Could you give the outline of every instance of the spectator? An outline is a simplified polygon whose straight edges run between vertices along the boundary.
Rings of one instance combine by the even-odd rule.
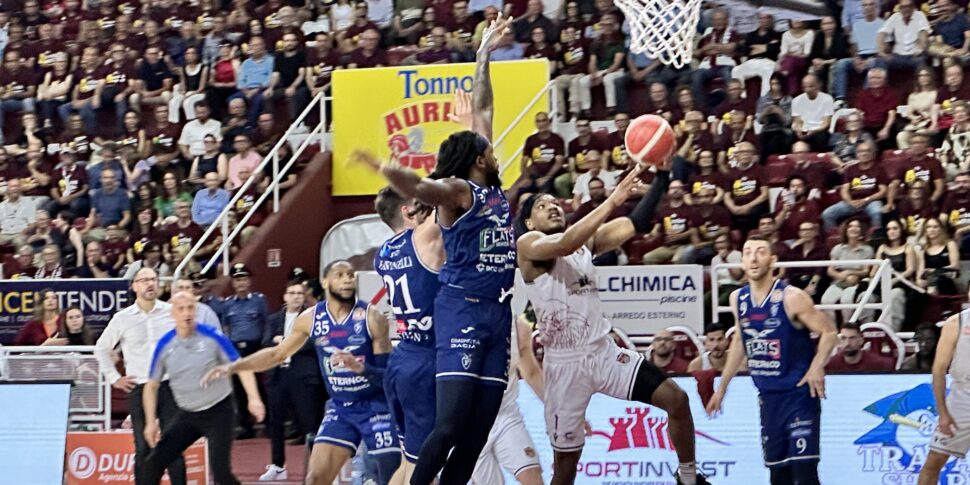
[[[36,89],[37,81],[33,72],[29,67],[24,67],[24,62],[19,51],[11,50],[5,50],[3,54],[4,63],[3,68],[0,72],[0,114],[0,144],[4,142],[2,118],[6,113],[21,111],[33,112],[35,108]]]
[[[897,210],[897,214],[903,222],[904,236],[910,236],[915,240],[920,239],[924,231],[924,224],[927,219],[934,218],[939,214],[937,207],[928,200],[928,187],[927,183],[918,179],[908,186],[907,197],[902,199],[899,203]]]
[[[397,45],[401,45],[416,44],[422,25],[421,21],[425,2],[420,0],[399,0],[394,2],[394,15],[392,22],[393,42]]]
[[[347,67],[351,69],[358,68],[362,68],[383,67],[389,65],[389,63],[386,52],[379,48],[378,43],[380,39],[380,35],[377,30],[371,29],[363,32],[360,36],[357,48],[350,53],[349,61],[347,63]]]
[[[259,115],[255,128],[250,132],[251,138],[255,151],[263,156],[267,155],[283,136],[286,130],[287,126],[278,126],[275,120],[272,112],[264,112]],[[280,153],[280,160],[286,160]]]
[[[830,231],[844,219],[864,212],[874,227],[882,227],[883,210],[884,206],[883,201],[887,193],[887,184],[885,176],[885,169],[879,167],[874,163],[875,153],[875,146],[871,143],[865,143],[858,146],[856,153],[859,163],[848,167],[845,171],[844,178],[846,182],[840,188],[841,201],[829,207],[821,213],[825,231]]]
[[[730,302],[730,296],[733,291],[741,287],[745,279],[743,269],[739,268],[719,268],[716,272],[717,281],[719,291],[718,296],[718,306],[727,306]],[[715,253],[711,260],[711,265],[715,266],[723,264],[737,264],[741,263],[741,253],[734,248],[729,235],[724,234],[717,237],[714,241],[714,249]]]
[[[123,276],[125,280],[132,280],[142,268],[148,268],[152,269],[157,273],[159,278],[167,277],[171,275],[171,271],[169,265],[164,262],[162,258],[163,253],[161,244],[154,241],[150,241],[144,244],[141,253],[141,258],[131,263],[127,268]]]
[[[330,24],[333,31],[339,35],[353,24],[356,17],[355,7],[347,0],[338,0],[330,6]]]
[[[862,113],[857,110],[853,110],[845,119],[844,130],[833,133],[830,139],[830,146],[831,152],[843,162],[850,162],[858,159],[857,148],[864,144],[870,144],[875,147],[875,140],[871,134],[863,130],[863,118]]]
[[[49,213],[55,214],[65,209],[69,209],[74,214],[88,214],[90,207],[87,195],[89,186],[86,169],[77,164],[77,154],[72,146],[61,147],[59,168],[55,170],[54,185],[51,190],[51,201],[48,205],[47,209]]]
[[[617,102],[615,84],[616,80],[622,77],[624,73],[623,63],[624,57],[624,51],[622,35],[618,33],[618,19],[611,14],[603,17],[599,24],[602,29],[601,35],[592,45],[590,50],[588,74],[580,78],[580,107],[583,112],[588,112],[591,107],[591,97],[590,88],[594,86],[603,85],[606,99],[606,107],[611,113],[615,110]]]
[[[114,43],[109,48],[110,56],[102,68],[102,77],[104,84],[101,94],[101,108],[112,107],[114,110],[118,126],[123,126],[124,116],[128,108],[127,101],[134,89],[135,81],[135,69],[126,53],[124,43]]]
[[[179,201],[184,201],[191,204],[193,197],[189,191],[184,188],[176,172],[170,170],[163,175],[162,182],[158,196],[155,198],[154,205],[159,217],[164,220],[175,215],[174,208],[174,204]]]
[[[591,151],[602,152],[604,148],[599,141],[593,134],[590,119],[583,117],[579,117],[574,120],[577,136],[567,144],[568,162],[567,172],[557,177],[555,182],[557,194],[569,194],[576,177],[590,169],[587,159],[587,154]]]
[[[66,278],[70,276],[62,264],[61,253],[60,248],[55,245],[51,244],[43,247],[40,253],[40,264],[33,276],[34,279],[57,279]]]
[[[442,64],[447,63],[451,60],[452,52],[447,45],[447,35],[444,27],[433,27],[428,36],[429,40],[425,46],[411,58],[406,60],[418,64]]]
[[[731,222],[730,212],[719,203],[713,202],[716,193],[713,187],[703,187],[693,196],[693,205],[694,217],[698,231],[698,240],[684,256],[683,261],[688,264],[709,264],[710,260],[717,252],[716,242],[720,236],[728,234]]]
[[[625,134],[630,122],[630,114],[621,112],[616,114],[613,118],[615,130],[608,134],[604,148],[604,154],[607,159],[607,165],[611,170],[620,165],[627,165],[626,160],[628,157],[625,150]]]
[[[934,362],[935,352],[940,335],[939,329],[935,323],[930,322],[926,322],[918,325],[914,334],[914,338],[917,343],[917,352],[905,358],[899,370],[927,373],[931,371]]]
[[[815,37],[814,31],[808,28],[804,21],[789,20],[790,29],[781,36],[780,57],[778,63],[779,72],[786,77],[788,92],[796,94],[799,90],[799,85],[802,78],[807,72],[810,65],[810,56]]]
[[[875,60],[875,65],[888,69],[896,67],[915,69],[923,64],[929,42],[930,26],[924,13],[916,9],[914,0],[899,0],[897,5],[898,11],[890,16],[879,30],[877,41],[879,55]]]
[[[724,328],[716,325],[709,325],[705,330],[704,337],[704,352],[690,362],[688,366],[687,372],[692,373],[696,371],[703,370],[714,369],[720,372],[725,368],[730,340],[726,338]]]
[[[268,312],[266,300],[263,294],[252,291],[251,271],[244,265],[238,262],[232,268],[230,273],[234,294],[226,299],[221,316],[227,335],[232,341],[241,356],[249,356],[262,348],[262,338],[266,331]],[[237,439],[247,439],[253,436],[252,422],[241,416],[239,425],[242,429],[237,435]],[[246,407],[246,399],[241,394],[237,394],[237,406]]]
[[[856,303],[857,290],[861,279],[868,276],[868,268],[857,266],[840,266],[835,263],[826,270],[833,283],[826,289],[821,299],[821,304],[833,304],[837,303],[848,304]],[[844,223],[842,227],[841,242],[830,251],[830,259],[835,261],[872,259],[874,255],[872,247],[865,243],[865,227],[860,219],[850,219]],[[835,313],[840,322],[848,320],[852,311],[837,311]]]
[[[670,125],[676,125],[682,118],[683,114],[673,104],[670,99],[667,87],[664,83],[656,82],[649,85],[649,102],[648,113],[663,117]]]
[[[244,169],[251,174],[261,162],[262,158],[253,148],[250,136],[243,134],[237,134],[234,138],[234,147],[237,153],[228,160],[227,165],[225,169],[220,168],[218,172],[226,174],[226,190],[232,190],[240,187],[245,183],[246,179],[242,178],[241,173]]]
[[[717,77],[730,79],[732,70],[738,63],[737,56],[742,40],[739,34],[729,29],[729,23],[728,12],[720,7],[711,12],[710,21],[711,26],[707,29],[698,44],[693,56],[700,61],[693,73],[691,83],[693,98],[697,100],[702,110],[709,110],[718,104],[719,99],[714,96],[710,96],[706,84]]]
[[[678,148],[674,162],[672,178],[683,180],[689,178],[689,174],[693,168],[689,164],[681,163],[680,157],[688,162],[693,161],[705,150],[716,152],[716,141],[707,124],[703,112],[696,110],[684,112],[683,121],[676,126],[675,133],[678,137]],[[724,155],[718,152],[718,164],[725,168]]]
[[[180,154],[178,143],[182,130],[181,126],[170,122],[168,106],[162,103],[154,108],[155,120],[154,127],[145,132],[149,141],[147,145],[148,153],[143,154],[144,158],[154,157],[155,163],[151,170],[152,180],[157,183],[165,172],[171,169],[185,170],[176,165],[179,161]]]
[[[794,242],[791,247],[783,256],[783,261],[825,261],[829,256],[819,238],[818,224],[812,221],[804,221],[798,227],[798,238]],[[820,266],[814,267],[794,267],[785,269],[785,277],[790,284],[806,291],[814,300],[818,301],[824,292],[825,287],[822,279],[825,273],[825,266]]]
[[[12,244],[18,247],[25,242],[24,234],[27,228],[34,223],[35,211],[35,205],[21,196],[21,179],[14,178],[8,180],[4,199],[0,204],[0,240],[0,244]]]
[[[27,321],[14,339],[14,345],[35,346],[61,346],[67,344],[67,337],[60,334],[62,315],[61,317],[58,295],[51,289],[47,288],[40,291],[36,299],[41,303],[34,307],[33,319]]]
[[[128,263],[132,263],[141,258],[146,247],[149,242],[153,242],[160,243],[164,241],[164,236],[156,225],[156,213],[152,205],[143,205],[134,209],[136,216],[135,222],[128,238],[128,248],[126,259]]]
[[[283,48],[282,53],[276,56],[273,71],[267,92],[269,97],[285,97],[289,111],[289,120],[295,120],[306,106],[309,100],[305,82],[305,75],[306,55],[299,43],[299,39],[296,33],[288,32],[282,36]]]
[[[337,32],[330,41],[336,40],[337,46],[341,52],[348,53],[354,49],[362,33],[368,30],[378,31],[382,28],[369,19],[369,8],[368,4],[365,0],[364,2],[357,2],[355,9],[355,17],[353,22],[348,28],[341,32]]]
[[[863,347],[866,343],[859,327],[854,324],[847,324],[841,327],[840,336],[841,343],[839,352],[831,358],[825,368],[826,372],[890,372],[895,370],[895,361]]]
[[[940,215],[940,220],[945,222],[957,241],[962,254],[970,254],[970,239],[967,235],[970,231],[970,173],[964,172],[956,175],[954,185],[948,193]]]
[[[939,125],[941,129],[949,128],[953,120],[954,112],[954,107],[961,101],[970,99],[970,83],[965,83],[962,66],[952,65],[944,68],[944,84],[937,91],[936,107],[939,112]]]
[[[693,245],[699,242],[699,237],[694,213],[684,200],[684,185],[682,181],[674,179],[670,181],[667,193],[667,200],[658,208],[651,237],[662,238],[663,245],[646,253],[643,258],[644,263],[653,265],[669,263],[680,264],[685,254]]]
[[[889,296],[891,317],[890,324],[898,333],[902,328],[907,312],[906,304],[908,295],[910,291],[902,281],[911,281],[916,273],[917,260],[915,249],[906,241],[905,227],[901,221],[893,219],[886,222],[886,242],[880,245],[876,252],[876,259],[889,259],[893,271],[892,280],[893,285]],[[870,273],[870,278],[874,278],[879,268],[874,266]]]
[[[86,245],[84,261],[75,268],[72,273],[72,277],[77,278],[111,278],[116,277],[115,271],[105,260],[104,253],[101,244],[97,241],[91,241]]]
[[[63,345],[70,345],[93,346],[96,342],[92,331],[90,327],[87,323],[83,312],[79,306],[73,305],[65,310],[61,318],[62,324],[58,333],[67,340]]]
[[[191,203],[184,200],[178,200],[174,204],[175,221],[165,225],[162,230],[166,235],[168,239],[169,254],[174,253],[177,248],[181,247],[187,250],[191,248],[200,241],[203,235],[203,229],[192,221]],[[198,256],[203,257],[209,254],[199,253]]]
[[[140,114],[132,110],[127,110],[124,115],[122,128],[120,137],[114,140],[120,156],[125,149],[132,150],[138,158],[147,151],[148,142],[146,133],[142,126]]]
[[[675,342],[673,333],[665,329],[657,332],[654,336],[650,347],[649,358],[652,364],[669,374],[685,374],[690,363],[691,362],[676,353],[677,346]]]
[[[758,157],[754,146],[747,142],[743,142],[735,148],[735,155],[736,167],[730,170],[728,174],[724,179],[725,185],[725,205],[732,214],[732,229],[737,229],[745,233],[756,227],[761,216],[769,214],[768,187],[765,183],[762,168],[757,164]]]
[[[803,238],[800,232],[801,225],[805,222],[815,222],[819,220],[820,214],[819,207],[815,200],[808,198],[808,189],[804,176],[796,173],[788,177],[786,188],[779,195],[775,205],[776,210],[774,220],[778,228],[779,238],[787,243]]]
[[[714,117],[713,130],[716,135],[719,131],[722,124],[728,117],[726,115],[736,110],[743,112],[742,120],[746,118],[750,109],[743,98],[744,94],[744,86],[742,82],[736,79],[730,79],[727,82],[725,99],[715,107],[711,113]]]
[[[189,174],[188,182],[195,184],[204,184],[207,173],[216,173],[216,178],[220,184],[224,183],[223,176],[219,172],[219,166],[227,166],[228,159],[225,154],[219,150],[219,135],[207,134],[203,138],[203,152],[194,158]]]
[[[255,123],[257,116],[263,109],[264,97],[271,97],[271,81],[274,70],[275,60],[273,56],[266,53],[266,43],[262,37],[257,36],[250,39],[249,44],[249,56],[240,66],[237,85],[239,91],[229,98],[243,97],[249,106],[248,119],[250,123]]]
[[[178,142],[179,149],[184,160],[196,160],[206,154],[205,138],[212,137],[215,141],[214,147],[218,150],[218,143],[221,139],[222,126],[221,122],[210,118],[210,107],[205,101],[200,101],[194,105],[193,119],[183,126]],[[194,175],[194,171],[190,170],[190,174]],[[197,165],[193,161],[193,167]]]
[[[708,189],[713,190],[713,198],[706,203],[716,204],[720,206],[723,202],[725,192],[722,187],[725,185],[724,174],[718,170],[715,163],[714,154],[711,150],[702,150],[697,156],[697,163],[698,172],[694,173],[690,178],[689,192],[685,199],[692,205],[698,205],[703,203],[692,199],[699,195],[701,191]]]
[[[959,248],[941,222],[936,219],[928,219],[924,224],[925,233],[924,240],[917,248],[917,272],[916,283],[930,294],[955,295],[959,294],[955,283],[960,271]]]
[[[342,69],[341,56],[333,47],[333,41],[329,34],[322,32],[318,32],[315,37],[315,42],[314,49],[309,51],[307,58],[306,82],[310,89],[310,95],[314,97],[321,92],[328,91],[333,70]]]
[[[743,45],[743,50],[746,56],[746,60],[732,69],[731,76],[743,82],[752,77],[761,77],[761,97],[769,93],[770,80],[774,75],[777,67],[776,60],[780,52],[781,37],[775,29],[773,16],[765,12],[758,12],[757,28],[746,34]]]
[[[525,15],[518,17],[512,24],[512,29],[516,42],[524,43],[529,42],[532,31],[536,28],[540,28],[544,30],[547,37],[546,41],[554,42],[557,37],[558,32],[554,23],[543,14],[543,4],[541,0],[528,0]]]
[[[792,105],[792,97],[787,94],[780,75],[772,75],[765,84],[765,93],[758,100],[756,107],[756,114],[755,119],[767,129],[768,126],[773,125],[783,127],[787,127],[791,125],[792,117],[791,113]]]
[[[569,113],[575,116],[579,115],[582,105],[582,98],[580,80],[589,72],[589,48],[586,40],[577,29],[567,26],[562,33],[560,55],[558,63],[560,75],[554,80],[558,95],[558,103],[557,110],[564,121],[569,119]],[[569,110],[566,109],[567,91],[568,89]]]
[[[809,58],[811,59],[810,72],[825,80],[831,91],[832,66],[841,59],[849,58],[851,54],[849,41],[841,29],[838,29],[835,18],[831,16],[826,16],[821,19],[819,35],[815,35]]]
[[[28,245],[22,245],[16,252],[11,259],[4,261],[3,272],[4,279],[8,280],[31,279],[36,269],[34,262],[34,250],[32,246]]]
[[[719,133],[716,139],[716,148],[719,152],[732,153],[737,146],[742,142],[746,142],[757,148],[760,143],[760,139],[751,126],[750,118],[741,109],[734,109],[721,115],[717,122],[717,130]],[[739,81],[733,80],[731,81],[736,83]]]
[[[134,91],[129,98],[129,105],[136,110],[141,110],[143,105],[152,105],[167,104],[172,97],[173,75],[162,56],[160,47],[148,46],[144,53],[144,57],[136,75]]]
[[[193,296],[196,301],[196,322],[205,324],[211,326],[218,332],[222,333],[222,327],[220,319],[214,310],[208,305],[198,301],[199,299],[196,282],[186,275],[173,280],[171,291],[173,295],[181,292]]]
[[[868,85],[858,95],[855,103],[857,108],[863,112],[863,128],[874,136],[877,143],[882,149],[890,148],[895,138],[891,137],[894,124],[896,120],[896,108],[899,103],[898,97],[892,89],[886,85],[887,71],[881,68],[874,68],[869,70],[867,75]]]
[[[130,200],[125,190],[121,188],[119,182],[121,174],[111,170],[106,170],[101,173],[102,188],[91,193],[91,210],[86,222],[85,228],[81,231],[90,239],[100,240],[104,239],[104,228],[109,225],[116,225],[125,228],[131,223]]]
[[[933,30],[927,49],[929,56],[942,59],[948,64],[954,61],[961,63],[969,59],[967,54],[970,49],[970,24],[964,11],[951,0],[940,0],[933,5],[936,12],[940,15],[931,23]]]
[[[541,112],[536,115],[535,120],[537,131],[526,139],[522,152],[522,156],[520,168],[520,178],[514,185],[521,193],[536,192],[553,193],[555,189],[554,184],[555,178],[561,169],[566,155],[565,144],[561,136],[552,132],[551,127],[551,121],[548,113]]]
[[[606,185],[608,193],[617,185],[616,173],[604,170],[600,152],[593,150],[587,153],[586,160],[589,170],[577,176],[572,191],[573,199],[572,203],[574,207],[578,207],[582,204],[590,200],[590,196],[588,186],[589,181],[594,178],[598,178]]]
[[[844,103],[848,92],[848,78],[850,71],[863,74],[874,65],[879,51],[879,45],[876,40],[885,21],[879,16],[879,0],[861,0],[863,18],[854,21],[850,24],[842,24],[850,27],[854,56],[841,59],[835,63],[830,90],[837,100]]]
[[[226,29],[226,17],[220,13],[213,16],[211,28],[202,40],[201,54],[203,64],[211,66],[215,64],[220,57],[220,51],[222,43],[230,43],[228,31]]]
[[[473,62],[475,58],[475,51],[477,46],[473,43],[474,36],[478,22],[469,14],[467,1],[459,0],[453,3],[450,15],[440,15],[439,24],[448,27],[449,42],[448,46],[452,51],[451,62]],[[551,45],[555,37],[548,37],[544,35],[542,40],[543,44]],[[535,40],[535,29],[533,29],[531,40]],[[440,3],[447,5],[448,1]]]
[[[942,147],[938,151],[945,166],[947,179],[951,179],[959,174],[970,169],[970,109],[964,101],[958,101],[953,104],[952,110],[953,116],[952,124],[947,131]]]
[[[214,109],[214,116],[220,119],[225,111],[228,100],[236,91],[241,65],[240,61],[235,57],[232,43],[228,41],[223,41],[219,44],[218,53],[218,59],[214,61],[211,71],[212,77],[208,93],[209,101]]]
[[[524,59],[524,45],[516,41],[511,31],[506,31],[502,36],[491,56],[492,61],[503,61],[520,60]]]
[[[87,164],[88,179],[90,182],[90,190],[92,194],[102,188],[101,179],[101,175],[107,171],[115,173],[122,188],[126,188],[126,181],[124,166],[117,156],[116,146],[110,142],[101,145],[99,153],[100,161]]]
[[[587,184],[587,190],[589,194],[589,200],[579,205],[576,209],[569,217],[570,223],[574,223],[600,206],[607,198],[606,187],[603,181],[598,178],[591,178]],[[625,216],[628,211],[624,206],[617,207],[610,215],[609,219]]]
[[[906,122],[903,129],[898,133],[896,139],[898,148],[904,149],[909,146],[909,140],[913,133],[919,132],[923,134],[934,135],[939,131],[938,118],[939,113],[934,105],[938,95],[933,72],[930,67],[923,67],[917,70],[917,78],[912,92],[908,95],[905,114],[902,119]]]
[[[198,104],[205,102],[210,73],[207,65],[203,64],[197,47],[188,47],[184,54],[184,64],[177,69],[178,82],[175,86],[173,96],[169,102],[170,120],[174,123],[180,122],[180,112],[184,111],[186,120],[194,120],[197,116]]]
[[[945,188],[944,183],[944,173],[941,163],[932,154],[929,148],[929,137],[922,134],[914,134],[910,140],[910,145],[906,150],[896,153],[904,157],[898,167],[902,173],[896,173],[890,185],[888,194],[890,202],[894,201],[899,193],[907,184],[919,179],[929,184],[932,189],[930,199],[935,204],[941,200]]]
[[[804,77],[802,81],[803,93],[792,100],[792,128],[797,138],[810,144],[813,152],[825,152],[827,147],[830,123],[835,109],[834,101],[830,95],[820,91],[819,81],[817,76],[810,74]]]
[[[54,244],[60,246],[65,236],[56,228],[53,225],[48,211],[41,209],[36,209],[33,222],[24,233],[25,243],[38,248],[48,244]]]
[[[61,53],[53,57],[52,68],[43,75],[42,82],[37,91],[37,102],[44,126],[52,126],[54,116],[60,106],[65,105],[70,106],[70,101],[73,85],[73,74],[69,71],[68,61],[66,53]]]
[[[104,253],[104,260],[115,274],[117,276],[126,262],[125,255],[129,248],[128,242],[125,238],[126,231],[122,230],[116,225],[109,225],[106,229],[106,236],[105,240],[101,242],[101,247]]]
[[[213,172],[208,172],[204,178],[204,182],[205,188],[196,192],[192,205],[192,220],[200,226],[206,227],[214,222],[228,204],[230,200],[230,196],[228,192],[221,188],[221,181],[217,173]]]

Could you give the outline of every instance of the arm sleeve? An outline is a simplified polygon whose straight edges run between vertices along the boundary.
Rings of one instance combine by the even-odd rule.
[[[644,233],[648,232],[652,229],[653,221],[657,207],[662,196],[666,192],[669,182],[670,172],[663,170],[657,172],[649,191],[640,200],[631,213],[629,217],[638,233]]]

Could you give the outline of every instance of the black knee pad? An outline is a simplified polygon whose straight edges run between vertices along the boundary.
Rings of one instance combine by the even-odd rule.
[[[818,462],[813,460],[811,461],[796,461],[791,465],[792,475],[792,485],[819,485],[820,483],[818,475]]]

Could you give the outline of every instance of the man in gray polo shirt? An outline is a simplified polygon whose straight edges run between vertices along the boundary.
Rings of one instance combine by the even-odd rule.
[[[143,403],[145,414],[144,438],[153,449],[145,463],[145,485],[158,485],[166,466],[180,456],[183,451],[202,436],[207,437],[209,459],[216,482],[222,485],[240,484],[232,473],[230,461],[235,419],[231,381],[227,378],[211,381],[203,388],[203,377],[212,368],[238,360],[239,356],[232,343],[213,327],[196,322],[196,300],[189,292],[179,292],[170,299],[175,328],[161,338],[152,356],[148,382],[144,386]],[[156,418],[157,396],[162,378],[166,373],[174,399],[181,412],[161,433]],[[248,410],[257,421],[262,421],[266,412],[259,396],[253,372],[239,374],[248,399]]]

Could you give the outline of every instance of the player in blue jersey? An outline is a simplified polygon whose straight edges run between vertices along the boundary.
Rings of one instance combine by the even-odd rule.
[[[452,134],[440,147],[435,170],[426,179],[409,169],[391,164],[382,167],[382,172],[397,193],[435,207],[447,256],[439,276],[441,287],[435,302],[436,374],[436,419],[434,429],[423,446],[411,480],[411,485],[428,485],[441,470],[441,485],[465,485],[469,480],[499,410],[507,381],[512,316],[509,297],[514,281],[516,254],[510,208],[502,189],[498,165],[491,146],[493,101],[489,62],[490,56],[510,27],[512,21],[499,16],[485,31],[478,51],[470,113],[456,120],[473,128]]]
[[[837,331],[830,318],[816,308],[811,298],[802,290],[787,284],[773,276],[773,265],[777,260],[769,240],[761,237],[752,237],[743,245],[742,266],[750,283],[731,294],[730,299],[736,318],[736,329],[718,390],[706,405],[709,416],[719,413],[730,381],[736,374],[745,355],[752,379],[759,392],[764,460],[770,471],[771,485],[819,485],[818,470],[821,407],[820,400],[825,398],[825,366],[837,341]],[[820,335],[817,349],[811,338],[811,332]]]
[[[356,277],[352,265],[346,261],[340,260],[329,263],[324,269],[323,278],[326,300],[303,312],[296,320],[291,333],[277,346],[265,349],[232,364],[215,368],[205,378],[206,382],[242,371],[260,372],[276,366],[298,351],[309,338],[314,343],[330,399],[327,403],[324,416],[313,445],[309,462],[306,483],[313,485],[331,485],[345,462],[352,457],[361,441],[365,442],[368,452],[377,462],[379,483],[386,485],[399,464],[400,452],[397,435],[383,389],[383,379],[391,347],[387,319],[374,307],[356,297]]]
[[[375,211],[396,234],[386,241],[375,256],[374,268],[382,278],[395,318],[400,341],[390,358],[385,376],[384,389],[400,436],[403,458],[401,465],[404,482],[409,481],[423,443],[434,427],[435,411],[435,343],[433,323],[434,302],[439,288],[438,274],[445,258],[441,231],[431,215],[431,208],[412,200],[407,201],[388,186],[379,192],[375,201]]]

